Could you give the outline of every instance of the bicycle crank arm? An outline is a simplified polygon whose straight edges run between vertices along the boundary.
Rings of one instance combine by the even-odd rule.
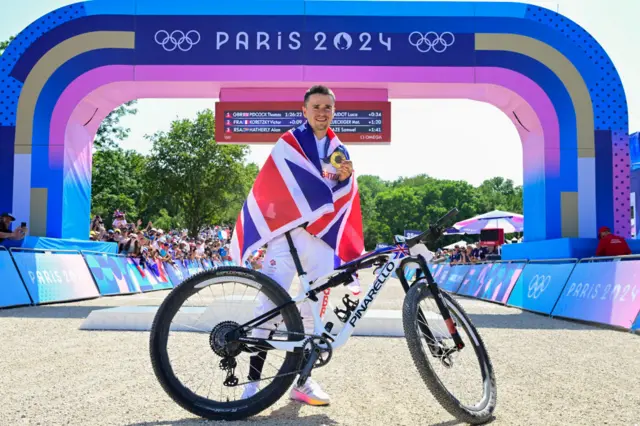
[[[310,352],[309,357],[300,374],[297,383],[298,386],[303,386],[306,381],[310,375],[313,368],[316,362],[320,357],[321,353],[321,349],[317,346],[312,348]]]

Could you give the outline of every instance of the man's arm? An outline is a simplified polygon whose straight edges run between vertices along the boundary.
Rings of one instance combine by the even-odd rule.
[[[15,230],[16,231],[10,232],[0,232],[0,238],[12,240],[19,240],[23,239],[26,233],[26,229],[20,227]]]
[[[602,239],[600,240],[596,250],[595,256],[604,256],[608,240],[609,239]]]

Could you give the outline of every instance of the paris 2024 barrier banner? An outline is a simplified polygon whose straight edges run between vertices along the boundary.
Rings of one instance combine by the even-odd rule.
[[[532,311],[550,315],[557,302],[568,279],[576,264],[575,262],[569,263],[532,262],[527,264],[511,293],[508,300],[508,305],[521,308]]]
[[[466,265],[439,264],[430,266],[433,275],[442,288],[452,293],[491,301],[554,316],[612,325],[629,329],[640,329],[640,259],[572,263],[518,262],[506,262]],[[109,295],[131,294],[173,288],[192,275],[203,270],[230,264],[192,261],[184,261],[167,264],[153,261],[147,262],[111,254],[17,251],[9,252],[0,250],[0,271],[4,277],[0,292],[0,308],[25,305],[79,300]]]
[[[637,317],[640,309],[640,259],[638,260],[618,260],[603,262],[582,262],[577,264],[565,286],[552,312],[553,316],[562,317],[607,324],[630,329]]]
[[[95,298],[101,296],[82,255],[78,253],[71,253],[28,251],[13,251],[12,256],[26,288],[35,305],[46,303],[59,302]]]
[[[640,259],[611,261],[556,263],[547,261],[522,263],[518,262],[507,262],[466,265],[435,264],[429,266],[437,283],[445,290],[461,295],[495,302],[549,315],[610,325],[631,329],[640,329],[640,318],[637,318],[640,310]]]

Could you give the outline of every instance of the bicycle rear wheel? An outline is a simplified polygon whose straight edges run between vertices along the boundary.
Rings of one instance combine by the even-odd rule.
[[[243,303],[252,300],[251,292],[257,293],[253,300],[270,304],[269,310],[291,300],[289,294],[273,280],[259,272],[237,267],[224,267],[202,272],[189,278],[172,290],[157,311],[150,334],[150,355],[154,372],[159,382],[168,395],[179,405],[194,414],[212,420],[239,420],[255,415],[273,405],[291,386],[300,368],[302,352],[269,351],[266,362],[272,366],[274,359],[281,359],[282,365],[274,368],[271,374],[259,372],[257,377],[251,377],[254,368],[246,345],[226,341],[227,332],[257,316],[253,310],[243,308]],[[299,310],[292,304],[280,311],[280,317],[260,326],[265,327],[276,323],[273,329],[253,329],[272,335],[271,339],[300,340],[305,334]],[[236,400],[245,383],[262,383],[268,379],[273,381],[249,398]],[[188,367],[203,366],[203,371],[181,376],[179,359]],[[229,303],[229,309],[210,299],[223,295],[223,300]],[[178,343],[170,348],[169,341],[170,332]],[[222,378],[214,379],[219,370],[223,370]],[[174,359],[173,354],[174,347],[180,356]],[[189,338],[199,341],[190,346]],[[220,396],[209,396],[220,389]],[[241,286],[247,287],[244,292],[236,290]],[[210,384],[202,383],[212,375]],[[191,303],[190,298],[196,295],[195,301]],[[231,368],[234,376],[229,380]],[[206,394],[198,394],[201,388]],[[239,372],[235,377],[236,366]],[[248,360],[247,366],[241,364]]]
[[[437,401],[452,415],[459,420],[472,424],[482,424],[490,420],[496,405],[497,389],[492,365],[484,344],[477,330],[460,304],[447,293],[442,291],[444,302],[465,345],[461,352],[457,350],[449,333],[425,280],[423,279],[413,285],[406,294],[403,306],[403,324],[405,335],[411,356],[423,380]],[[473,375],[479,373],[478,388],[480,395],[467,398],[467,394],[473,392]],[[455,391],[445,376],[447,372],[461,383],[461,389]],[[461,369],[468,363],[473,365],[468,373]],[[467,361],[462,356],[468,356]]]

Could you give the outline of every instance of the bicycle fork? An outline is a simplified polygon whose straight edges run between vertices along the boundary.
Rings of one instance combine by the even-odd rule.
[[[445,303],[440,289],[434,279],[424,259],[421,256],[416,259],[407,259],[408,263],[417,261],[420,267],[416,274],[416,278],[414,283],[420,281],[422,274],[427,282],[428,287],[433,296],[437,306],[442,316],[448,331],[451,335],[457,350],[462,350],[465,346],[459,334],[449,311]],[[418,309],[418,319],[420,331],[427,337],[428,341],[434,342],[438,341],[427,325],[427,321],[420,307]],[[405,277],[405,262],[403,261],[400,266],[400,273],[397,274],[405,291],[405,295],[409,291],[410,286]],[[433,356],[440,357],[443,355],[441,348],[435,344],[429,344],[428,346]]]

